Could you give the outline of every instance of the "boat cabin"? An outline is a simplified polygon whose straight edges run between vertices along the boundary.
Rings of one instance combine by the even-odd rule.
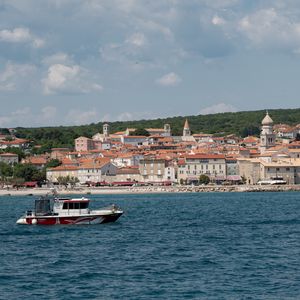
[[[89,213],[89,206],[90,200],[86,198],[82,197],[82,198],[75,199],[63,198],[58,198],[54,200],[53,211],[55,213],[59,213],[59,215],[64,214],[64,215],[77,214],[84,214]]]

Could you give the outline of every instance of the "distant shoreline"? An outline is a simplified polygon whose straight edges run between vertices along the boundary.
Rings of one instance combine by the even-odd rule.
[[[163,193],[167,193],[208,192],[269,192],[292,191],[300,191],[300,185],[277,185],[279,186],[271,185],[233,185],[229,186],[215,185],[209,185],[205,186],[154,186],[132,187],[107,187],[87,188],[65,189],[57,189],[58,195],[94,195],[117,194],[140,194]],[[0,196],[38,196],[52,193],[50,188],[28,188],[24,189],[0,189]]]

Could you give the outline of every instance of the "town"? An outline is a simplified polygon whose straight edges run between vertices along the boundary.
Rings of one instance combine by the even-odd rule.
[[[75,148],[53,148],[50,153],[35,155],[29,155],[22,158],[21,164],[33,166],[38,170],[46,169],[46,179],[42,184],[48,186],[54,185],[77,186],[138,186],[151,185],[160,186],[183,185],[203,185],[207,184],[224,185],[241,185],[280,184],[295,185],[300,184],[300,124],[293,126],[282,124],[275,124],[267,111],[261,123],[260,138],[253,136],[242,138],[232,134],[222,137],[202,133],[192,134],[187,118],[183,126],[182,136],[172,136],[172,130],[169,124],[162,124],[163,128],[145,128],[146,135],[135,135],[136,128],[128,128],[124,131],[111,133],[109,124],[103,124],[102,133],[97,133],[91,138],[80,136],[74,140]],[[4,166],[11,166],[11,172],[18,172],[13,167],[20,159],[17,153],[5,152],[5,149],[25,149],[29,141],[16,138],[5,139],[3,135],[0,142],[0,147],[4,152],[0,156],[2,187],[9,185],[9,179],[4,180]],[[34,175],[28,182],[25,178],[20,186],[31,187],[36,187],[41,184],[38,180],[34,180]]]

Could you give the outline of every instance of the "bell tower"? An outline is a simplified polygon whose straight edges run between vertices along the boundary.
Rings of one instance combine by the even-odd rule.
[[[188,121],[186,118],[183,130],[183,135],[184,137],[191,136],[191,133]]]
[[[103,126],[103,134],[104,138],[105,138],[109,137],[109,124],[105,123]]]
[[[164,124],[164,136],[169,137],[171,136],[171,129],[170,124]]]
[[[268,148],[273,147],[275,146],[276,136],[273,130],[273,121],[269,115],[267,111],[266,114],[266,115],[262,121],[262,124],[260,138],[260,147],[261,153],[264,153]]]

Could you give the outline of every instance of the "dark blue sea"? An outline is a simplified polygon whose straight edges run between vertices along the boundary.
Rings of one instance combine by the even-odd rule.
[[[114,203],[122,207],[126,213],[115,223],[98,225],[56,226],[25,226],[15,224],[16,219],[22,215],[25,210],[33,207],[34,196],[17,197],[0,196],[0,299],[300,299],[300,193],[294,192],[282,193],[217,193],[122,195],[91,195],[93,209]]]

